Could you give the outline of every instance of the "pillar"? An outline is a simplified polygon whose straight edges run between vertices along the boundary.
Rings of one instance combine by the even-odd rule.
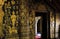
[[[28,4],[27,6],[28,2],[27,4],[28,0],[20,0],[20,28],[21,26],[20,33],[21,31],[20,37],[21,35],[20,39],[29,39],[29,15]]]
[[[35,39],[35,11],[33,10],[31,10],[31,13],[29,15],[29,20],[30,32],[30,39]]]

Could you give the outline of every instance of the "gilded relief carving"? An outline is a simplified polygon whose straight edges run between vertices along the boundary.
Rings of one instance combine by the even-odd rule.
[[[9,1],[6,6],[8,7],[6,8],[11,8],[11,5]]]
[[[21,28],[21,39],[30,39],[29,36],[29,27],[28,24],[30,23],[26,23],[30,20],[28,20],[29,18],[28,19],[29,12],[27,8],[28,7],[26,2],[28,1],[26,0],[27,1],[24,0],[20,0],[20,4],[21,2],[20,7],[20,12],[21,10],[20,15]]]
[[[11,17],[12,25],[14,28],[16,20],[16,16],[13,10]]]
[[[12,24],[12,28],[10,29],[10,33],[13,33],[11,32],[17,33],[17,31],[15,27],[16,21],[16,16],[13,10],[11,17]]]
[[[4,11],[3,13],[2,7],[4,3],[4,1],[0,0],[0,13],[1,11],[0,16],[0,23],[4,22],[3,21]]]
[[[5,1],[3,6],[3,11],[4,11],[4,19],[3,19],[4,22],[3,23],[4,25],[3,26],[4,26],[4,32],[6,33],[4,34],[5,36],[4,37],[5,37],[5,39],[19,39],[19,35],[18,35],[18,26],[20,25],[18,24],[19,22],[18,21],[19,21],[19,9],[18,8],[19,8],[19,5],[16,5],[16,3],[15,3],[17,1],[13,0],[11,1],[11,0],[10,1]],[[18,7],[16,10],[16,6]],[[2,17],[3,17],[3,14]],[[11,5],[12,5],[12,6]],[[15,5],[16,5],[16,6]]]
[[[4,12],[2,11],[1,10],[0,17],[0,23],[4,22],[3,21]]]
[[[34,39],[34,21],[35,19],[34,18],[35,18],[34,12],[32,11],[32,13],[31,14],[29,14],[28,5],[27,5],[27,0],[20,0],[20,2],[21,4],[18,4],[18,1],[15,1],[15,0],[6,1],[4,2],[3,11],[5,12],[0,14],[0,20],[1,20],[0,23],[2,22],[3,26],[4,26],[4,32],[6,33],[4,35],[5,35],[5,39],[19,39],[19,37],[18,36],[22,36],[20,37],[21,39],[30,39],[31,36],[31,39]],[[19,28],[19,31],[18,31],[18,28]],[[19,12],[19,10],[21,11]],[[30,35],[31,33],[32,35]],[[18,33],[20,33],[18,34]],[[20,35],[20,34],[22,34]],[[4,17],[4,18],[3,18]],[[2,34],[3,34],[3,33]]]
[[[16,28],[14,27],[11,28],[9,25],[9,31],[10,35],[14,33],[18,33]]]
[[[2,39],[2,38],[4,35],[2,29],[3,31],[3,21],[4,13],[2,9],[2,7],[4,3],[4,1],[0,0],[0,38]]]
[[[34,24],[35,20],[35,16],[34,12],[35,14],[34,10],[32,10],[29,15],[29,22],[30,30],[30,34],[33,34],[31,35],[30,35],[30,39],[36,39],[34,38],[35,34],[35,22]]]
[[[15,3],[15,1],[13,0],[11,2],[12,5],[16,4]]]

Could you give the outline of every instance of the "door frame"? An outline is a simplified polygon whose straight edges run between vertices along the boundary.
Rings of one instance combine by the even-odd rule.
[[[42,13],[46,13],[47,15],[47,34],[46,39],[50,39],[50,12],[44,11],[42,11]],[[35,11],[35,14],[37,12],[41,13],[41,11]],[[44,37],[43,39],[45,39]]]

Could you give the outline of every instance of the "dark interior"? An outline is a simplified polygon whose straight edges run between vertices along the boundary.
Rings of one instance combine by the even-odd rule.
[[[41,16],[42,16],[42,39],[47,39],[47,13],[45,12],[36,12],[35,15],[36,17]],[[38,34],[40,31],[40,24],[38,20],[37,29]]]

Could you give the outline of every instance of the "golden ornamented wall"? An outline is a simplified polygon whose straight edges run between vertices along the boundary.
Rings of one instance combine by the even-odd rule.
[[[29,20],[30,32],[30,39],[35,39],[35,12],[36,11],[32,10],[29,15]]]
[[[29,12],[27,2],[29,0],[20,0],[20,21],[21,27],[20,25],[21,29],[21,39],[30,39],[29,36],[29,29],[30,31],[29,26]]]

